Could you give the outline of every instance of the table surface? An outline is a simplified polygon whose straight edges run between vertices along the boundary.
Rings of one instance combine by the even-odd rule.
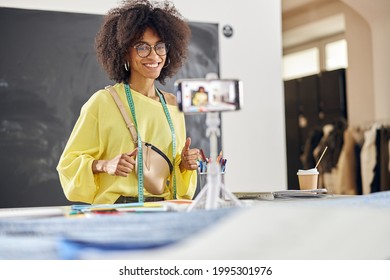
[[[321,198],[301,198],[266,200],[245,200],[242,208],[225,206],[219,209],[209,210],[198,209],[191,212],[131,213],[120,215],[95,215],[91,217],[67,216],[69,206],[7,209],[0,209],[0,259],[184,259],[347,259],[390,259],[390,191],[362,196],[329,196]]]

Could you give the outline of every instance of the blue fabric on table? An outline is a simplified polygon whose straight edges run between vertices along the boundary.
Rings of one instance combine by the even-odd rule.
[[[58,217],[48,218],[0,220],[0,259],[76,259],[78,251],[87,248],[93,248],[101,250],[145,250],[165,246],[184,239],[201,231],[211,227],[222,219],[230,216],[234,212],[238,212],[239,208],[223,208],[214,210],[199,210],[190,212],[131,213],[120,215],[95,215],[91,217]]]

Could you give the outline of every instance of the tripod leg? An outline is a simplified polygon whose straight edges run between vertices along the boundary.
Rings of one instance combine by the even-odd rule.
[[[189,212],[197,206],[201,201],[204,196],[206,196],[208,187],[208,185],[207,183],[199,193],[195,199],[189,206],[187,209],[187,212]]]
[[[223,194],[227,196],[229,199],[233,201],[235,205],[242,207],[243,206],[240,200],[235,196],[222,184],[221,186],[221,190]]]
[[[221,190],[220,185],[209,185],[213,187],[209,187],[207,191],[207,192],[205,208],[206,210],[210,209],[214,209],[218,208],[218,203],[220,199],[220,194]]]

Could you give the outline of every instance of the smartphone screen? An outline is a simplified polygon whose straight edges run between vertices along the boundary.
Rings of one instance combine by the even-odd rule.
[[[183,79],[175,82],[175,87],[179,109],[185,113],[223,112],[224,111],[235,111],[240,109],[242,104],[242,85],[239,80],[231,79],[214,80],[200,79]]]

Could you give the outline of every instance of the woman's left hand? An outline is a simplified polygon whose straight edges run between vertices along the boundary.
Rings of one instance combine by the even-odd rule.
[[[181,155],[181,161],[179,166],[181,171],[184,171],[184,169],[191,170],[196,170],[198,167],[198,163],[197,161],[200,155],[199,153],[199,149],[193,148],[195,149],[190,149],[191,142],[191,138],[189,136],[186,140],[185,146],[183,147]]]

